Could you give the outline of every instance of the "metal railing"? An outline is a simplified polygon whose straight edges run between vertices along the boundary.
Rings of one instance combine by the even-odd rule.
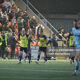
[[[47,19],[34,7],[28,0],[23,0],[33,12],[37,15],[38,15],[38,16],[43,22],[43,20],[47,23],[43,23],[47,25],[45,26],[48,26],[52,32],[60,33],[59,32]]]
[[[27,7],[33,11],[36,15],[36,16],[40,18],[41,22],[46,25],[46,26],[50,31],[52,33],[58,34],[60,32],[46,19],[34,6],[28,1],[30,0],[23,0]],[[62,35],[62,37],[66,42],[66,40]],[[44,20],[44,21],[43,22],[43,20]]]

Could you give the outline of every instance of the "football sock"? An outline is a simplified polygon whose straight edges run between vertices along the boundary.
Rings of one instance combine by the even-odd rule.
[[[28,57],[29,62],[30,64],[31,59],[31,55],[30,53]]]
[[[47,54],[44,58],[45,61],[47,61]]]
[[[22,57],[23,56],[19,55],[19,62],[21,62]]]
[[[38,55],[37,60],[38,62],[40,58],[40,55]]]
[[[74,57],[72,57],[72,61],[74,64]]]
[[[78,72],[79,68],[79,61],[77,59],[75,66],[75,72]]]

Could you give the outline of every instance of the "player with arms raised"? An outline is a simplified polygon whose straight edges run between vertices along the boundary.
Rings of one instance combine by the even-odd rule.
[[[23,51],[27,54],[25,55],[29,57],[29,55],[27,53],[27,45],[28,35],[26,33],[24,28],[22,28],[21,33],[22,34],[19,34],[20,43],[20,47],[19,60],[19,64],[21,64],[22,56]],[[26,57],[25,56],[25,58],[26,58]]]
[[[40,42],[38,53],[38,55],[36,63],[39,64],[40,55],[43,50],[44,54],[45,58],[44,56],[45,64],[47,63],[47,39],[46,34],[45,36],[41,30],[37,43]]]

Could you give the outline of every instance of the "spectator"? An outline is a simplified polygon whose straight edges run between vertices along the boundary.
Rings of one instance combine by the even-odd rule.
[[[51,45],[52,49],[54,48],[55,49],[59,46],[58,45],[57,39],[55,34],[53,34],[52,37],[51,41]],[[54,59],[56,59],[56,54],[55,56],[56,51],[56,49],[54,52]]]
[[[30,26],[33,32],[34,37],[35,35],[35,30],[37,25],[37,21],[35,16],[33,16],[30,21]]]
[[[64,35],[64,29],[63,28],[61,29],[60,30],[58,35],[60,40],[62,40]]]
[[[0,32],[2,32],[2,24],[0,22]]]
[[[35,28],[37,25],[36,17],[34,16],[33,16],[30,21],[30,26],[31,28]]]
[[[74,49],[76,45],[75,44],[74,36],[72,31],[70,31],[68,38],[68,45],[69,49],[70,47]],[[73,56],[73,52],[70,56],[70,64],[74,63],[74,60],[75,56]]]
[[[23,20],[21,16],[19,17],[18,17],[17,21],[18,25],[19,33],[24,26],[23,25]]]
[[[2,51],[2,58],[6,59],[5,58],[5,54],[6,56],[5,49],[7,45],[7,40],[8,42],[6,34],[4,32],[2,35],[3,40],[2,43],[2,49],[1,47]]]
[[[15,13],[11,11],[12,12],[8,14],[9,18],[9,21],[13,20],[12,19],[15,15]]]
[[[7,9],[9,6],[12,7],[11,2],[10,4],[9,0],[5,0],[3,4],[3,7],[4,5]]]
[[[28,29],[28,23],[29,17],[26,11],[25,10],[22,16],[22,17],[24,20],[23,24],[25,29]]]
[[[12,24],[15,24],[16,22],[16,17],[14,15],[12,19]]]
[[[9,5],[7,11],[8,14],[11,13],[11,7]]]
[[[3,20],[5,25],[6,24],[8,20],[8,16],[6,11],[4,11],[3,16]]]
[[[17,9],[15,4],[13,5],[12,6],[12,12],[15,13],[16,13]]]
[[[75,47],[74,36],[71,30],[68,37],[69,47]]]
[[[0,0],[0,4],[2,4],[4,1],[5,0]]]
[[[30,28],[28,28],[28,32],[27,30],[28,35],[32,35],[32,29]]]
[[[0,23],[3,24],[3,13],[1,7],[0,10]]]
[[[53,34],[52,37],[51,41],[52,45],[52,47],[58,47],[57,39],[55,34]]]
[[[11,59],[13,59],[15,54],[15,51],[16,43],[18,43],[17,39],[16,38],[15,33],[13,33],[11,37],[9,39],[9,44],[11,48]]]
[[[16,19],[15,15],[12,19],[12,29],[14,32],[15,29]]]

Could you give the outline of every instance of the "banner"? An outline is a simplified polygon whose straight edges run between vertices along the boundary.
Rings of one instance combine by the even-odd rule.
[[[66,57],[75,56],[80,53],[80,49],[78,48],[68,47],[70,48],[62,47],[56,47],[58,48],[51,47],[53,48],[49,47],[48,50],[48,56],[51,56],[49,57],[54,56],[55,56],[59,57],[57,56],[62,57]]]

